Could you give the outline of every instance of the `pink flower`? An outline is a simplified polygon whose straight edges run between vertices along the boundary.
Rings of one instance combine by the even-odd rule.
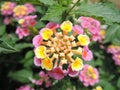
[[[36,10],[32,4],[26,3],[25,5],[27,8],[27,13],[30,14],[34,12],[36,12]]]
[[[40,77],[44,77],[46,75],[44,71],[40,71],[39,74]]]
[[[89,29],[89,30],[92,34],[96,34],[98,32],[96,27],[95,26],[91,26]]]
[[[12,17],[5,17],[4,20],[4,24],[8,25],[8,23],[9,25],[12,19]]]
[[[120,66],[120,52],[116,54],[113,54],[113,60],[114,60],[116,65]]]
[[[96,41],[99,40],[100,35],[98,34],[93,34],[92,37],[92,41]]]
[[[52,85],[50,81],[46,81],[45,86],[47,88],[51,86]]]
[[[86,21],[82,21],[81,24],[82,27],[85,28],[89,28],[91,26],[90,22]]]
[[[46,25],[46,29],[47,28],[54,30],[58,28],[59,28],[60,25],[56,23],[52,22],[50,22]]]
[[[119,46],[111,45],[109,46],[108,47],[107,52],[110,53],[114,54],[120,52],[120,47]]]
[[[43,80],[41,79],[38,80],[34,83],[37,85],[42,85],[43,84]]]
[[[39,67],[40,65],[41,67],[42,60],[35,57],[34,58],[34,64]]]
[[[24,85],[26,86],[21,86],[17,89],[15,90],[35,90],[33,89],[28,85]]]
[[[33,39],[32,41],[34,46],[37,47],[41,44],[42,40],[43,40],[41,35],[36,35]]]
[[[16,5],[14,2],[4,2],[2,5],[1,10],[1,14],[6,16],[11,15],[12,15],[13,11],[13,10]]]
[[[85,64],[83,68],[81,72],[80,70],[79,78],[82,83],[83,81],[84,86],[88,87],[86,86],[92,86],[96,83],[98,83],[99,79],[99,74],[97,69],[92,67],[92,66],[86,64],[86,66]]]
[[[74,77],[78,76],[79,72],[80,71],[73,71],[71,67],[69,65],[67,72],[68,70],[68,74],[70,77]]]
[[[91,50],[89,50],[88,46],[85,46],[82,51],[82,57],[85,61],[89,61],[93,58],[93,54],[92,54]]]
[[[73,31],[78,34],[83,34],[84,30],[83,29],[80,25],[76,25],[73,27]]]
[[[60,80],[64,78],[64,75],[65,77],[63,70],[59,67],[57,67],[52,70],[48,72],[48,75],[52,78],[57,79],[55,80]]]
[[[30,16],[26,16],[18,21],[22,20],[24,22],[20,22],[21,26],[23,27],[27,27],[32,26],[32,27],[36,25],[36,23],[37,23],[35,19],[36,19],[37,15],[33,15],[33,17],[31,14]]]
[[[16,34],[20,37],[18,38],[21,39],[25,36],[28,36],[29,34],[29,30],[26,28],[22,28],[18,26],[16,30]]]

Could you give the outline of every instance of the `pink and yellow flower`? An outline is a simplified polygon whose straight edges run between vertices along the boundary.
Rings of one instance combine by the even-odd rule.
[[[14,11],[14,16],[20,18],[24,17],[24,16],[28,15],[27,11],[27,7],[23,5],[18,5],[14,8],[13,13]]]
[[[43,28],[40,32],[41,35],[44,40],[46,40],[51,39],[49,38],[53,35],[53,31],[51,29],[47,28]]]
[[[78,71],[82,69],[83,67],[83,61],[79,58],[77,57],[71,65],[72,70],[74,71]]]
[[[14,2],[4,2],[1,7],[1,14],[6,16],[11,15],[13,14],[13,10],[16,5]]]
[[[29,35],[30,34],[28,28],[22,28],[18,26],[16,30],[16,34],[18,35],[19,39],[23,39],[22,38]]]
[[[84,59],[88,60],[92,58],[91,51],[88,49],[86,49],[82,46],[88,46],[90,42],[90,40],[89,36],[86,36],[88,35],[82,32],[84,32],[82,28],[78,28],[81,26],[75,24],[74,29],[72,23],[69,21],[64,21],[59,28],[59,24],[51,22],[46,25],[45,28],[41,29],[41,30],[38,35],[35,36],[33,40],[33,44],[35,48],[35,54],[38,59],[42,59],[41,67],[49,71],[49,76],[55,79],[59,80],[64,78],[67,74],[72,77],[77,76],[80,70],[82,70],[83,66],[83,60],[78,57],[74,58],[72,58],[76,55],[80,55],[82,57],[83,52],[84,54]],[[63,66],[65,63],[67,67],[65,69]],[[73,33],[74,34],[69,34],[69,32]],[[40,39],[40,35],[41,37],[43,40]],[[86,50],[83,50],[84,49]]]
[[[104,89],[100,86],[95,86],[97,87],[91,90],[102,90]]]
[[[82,83],[83,81],[84,86],[88,87],[86,86],[92,86],[96,83],[98,83],[99,79],[99,74],[97,69],[92,67],[92,66],[85,64],[87,65],[84,65],[83,69],[80,71],[79,78]]]
[[[92,37],[91,39],[94,41],[96,41],[100,38],[97,37],[99,37],[100,27],[100,22],[99,21],[89,17],[87,17],[82,16],[78,18],[78,21],[80,25],[81,25],[85,32],[89,33]]]
[[[82,56],[83,60],[88,61],[89,61],[93,58],[93,54],[92,54],[91,50],[89,50],[88,46],[85,46],[82,50]]]
[[[35,50],[35,54],[37,58],[39,58],[44,59],[46,56],[46,47],[44,46],[38,46]]]
[[[53,66],[53,62],[52,61],[50,58],[47,57],[43,59],[42,62],[41,67],[44,69],[48,70],[48,71],[52,70]]]
[[[81,34],[76,38],[78,38],[79,44],[82,46],[87,46],[90,42],[90,40],[88,36],[87,35],[83,35]]]
[[[67,32],[71,32],[73,27],[73,24],[69,21],[64,21],[60,26],[63,31]]]

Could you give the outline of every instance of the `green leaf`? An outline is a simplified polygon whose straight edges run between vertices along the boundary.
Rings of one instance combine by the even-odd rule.
[[[116,90],[116,89],[113,85],[109,84],[105,85],[105,86],[104,90]]]
[[[39,20],[35,26],[38,30],[39,29],[45,26],[46,25],[42,22],[40,21]]]
[[[9,53],[13,53],[19,51],[17,49],[13,47],[9,44],[8,43],[1,40],[0,41],[0,53],[8,54]]]
[[[52,5],[56,3],[54,0],[38,0],[41,2],[45,4],[46,5]]]
[[[0,36],[2,36],[5,32],[5,30],[6,26],[4,25],[0,25]]]
[[[20,44],[16,44],[14,47],[18,49],[19,51],[25,48],[30,48],[28,47],[32,48],[34,46],[30,43],[18,43]]]
[[[120,76],[117,82],[117,87],[119,87],[120,89]]]
[[[29,70],[24,69],[19,71],[14,72],[10,72],[8,76],[12,78],[12,79],[22,83],[27,83],[31,81],[29,79],[33,77],[33,73]]]
[[[118,24],[114,24],[112,25],[108,28],[106,32],[106,36],[104,42],[105,43],[111,42],[113,44],[120,45],[120,26]]]
[[[46,20],[54,22],[61,22],[63,12],[64,12],[66,8],[60,5],[56,4],[57,5],[52,5],[48,10],[44,16],[43,16],[41,20]]]
[[[101,3],[97,3],[95,4],[85,4],[80,6],[79,9],[78,11],[77,9],[77,13],[79,13],[83,15],[91,16],[102,17],[103,19],[104,20],[109,23],[111,23],[115,22],[120,23],[120,11],[116,9],[114,9],[109,6],[105,5]]]

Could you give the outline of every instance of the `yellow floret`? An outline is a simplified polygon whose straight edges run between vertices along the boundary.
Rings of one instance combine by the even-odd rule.
[[[82,69],[83,67],[83,61],[79,58],[77,57],[73,63],[71,65],[72,70],[74,71],[78,71]]]
[[[50,58],[46,57],[48,58],[46,58],[43,60],[42,61],[41,67],[44,69],[48,70],[48,71],[52,70],[53,66],[53,64]]]
[[[42,59],[46,57],[46,47],[44,46],[40,46],[35,49],[35,54],[37,58],[41,58]]]
[[[88,36],[86,35],[80,35],[77,37],[81,46],[87,46],[90,42],[90,40]]]
[[[51,29],[45,28],[44,28],[41,33],[41,35],[44,40],[48,40],[53,34],[53,31]]]
[[[60,25],[62,26],[60,26],[63,31],[67,32],[71,32],[73,27],[72,23],[69,21],[65,21]]]

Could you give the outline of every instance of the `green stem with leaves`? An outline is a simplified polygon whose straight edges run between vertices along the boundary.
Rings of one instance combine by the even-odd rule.
[[[66,12],[66,13],[64,17],[66,18],[69,14],[74,8],[76,5],[77,7],[77,4],[81,1],[79,0],[67,11]]]

